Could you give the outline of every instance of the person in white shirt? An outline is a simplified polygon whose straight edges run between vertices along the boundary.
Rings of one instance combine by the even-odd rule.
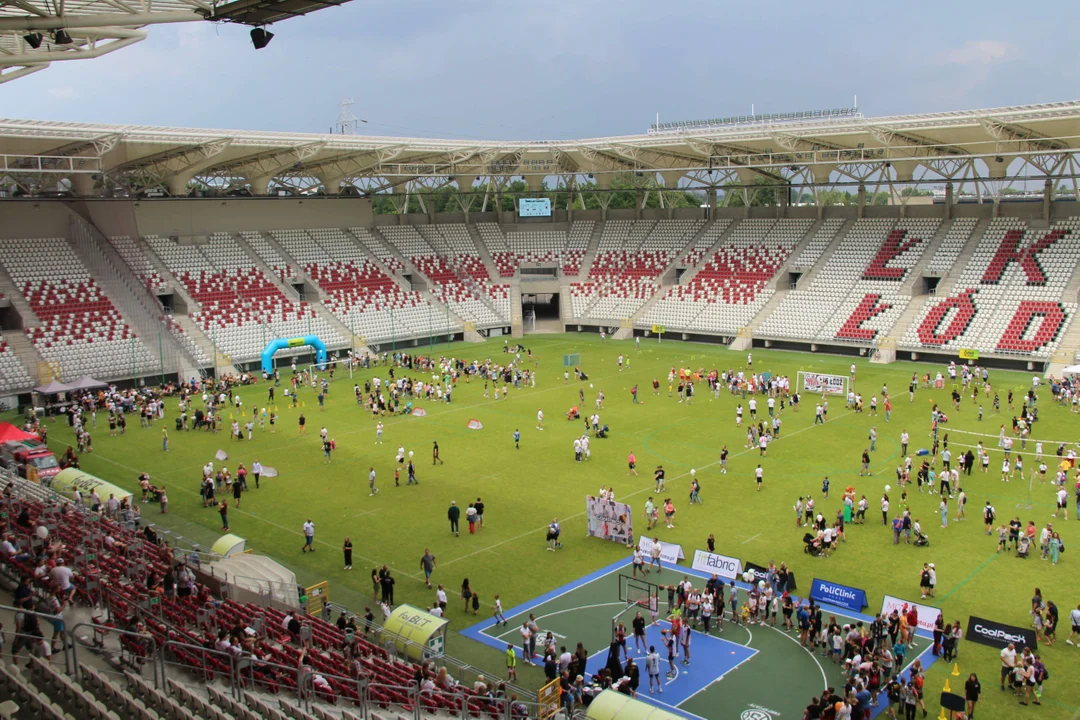
[[[1057,518],[1058,511],[1064,512],[1064,519],[1067,520],[1068,510],[1067,512],[1068,492],[1063,486],[1057,492],[1057,507],[1052,517]]]
[[[649,678],[649,691],[651,695],[658,691],[662,694],[663,690],[662,684],[660,680],[660,657],[654,646],[650,646],[649,651],[645,659],[646,670]]]
[[[437,605],[427,609],[428,613],[436,617],[443,617],[443,612],[442,608]]]
[[[1014,643],[1009,643],[1007,647],[1001,650],[1000,655],[1001,664],[1000,685],[1001,689],[1004,690],[1006,681],[1010,680],[1016,665],[1016,651]]]
[[[543,417],[544,417],[542,409],[538,409],[537,414],[537,430],[543,430]]]

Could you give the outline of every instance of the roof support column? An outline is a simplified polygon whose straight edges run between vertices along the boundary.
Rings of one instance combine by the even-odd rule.
[[[858,219],[862,219],[864,216],[864,212],[866,201],[866,190],[865,185],[860,183],[857,192],[857,215]]]
[[[1043,193],[1043,219],[1049,221],[1051,218],[1053,191],[1053,181],[1048,177],[1044,182]]]
[[[79,173],[69,178],[72,184],[72,188],[75,194],[80,197],[89,197],[94,196],[96,182],[93,175],[83,173]]]
[[[954,194],[954,186],[952,181],[948,181],[945,186],[945,200],[943,212],[943,219],[947,221],[952,218],[952,209]]]
[[[183,173],[170,176],[167,181],[169,195],[173,197],[185,197],[188,193],[188,184],[194,174]]]

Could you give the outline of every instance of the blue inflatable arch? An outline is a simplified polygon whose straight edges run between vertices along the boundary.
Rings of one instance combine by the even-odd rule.
[[[325,365],[327,357],[326,345],[317,336],[310,335],[297,338],[281,338],[271,341],[262,352],[262,371],[270,375],[274,372],[272,359],[274,354],[282,349],[304,346],[315,347],[317,363],[321,366]]]

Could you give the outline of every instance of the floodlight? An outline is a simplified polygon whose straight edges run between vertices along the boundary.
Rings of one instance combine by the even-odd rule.
[[[73,44],[73,39],[64,29],[59,29],[55,31],[54,38],[55,43],[60,45]]]
[[[251,40],[255,49],[257,50],[265,48],[273,38],[275,34],[268,32],[265,28],[258,27],[251,29],[250,34]]]
[[[33,49],[39,49],[43,41],[43,35],[40,33],[32,32],[23,37],[23,40]]]

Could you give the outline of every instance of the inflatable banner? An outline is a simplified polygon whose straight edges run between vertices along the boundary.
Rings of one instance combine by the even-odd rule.
[[[587,496],[588,535],[626,545],[633,545],[632,508],[628,504],[599,499],[593,496]]]
[[[51,486],[53,490],[69,498],[73,497],[73,492],[76,488],[83,493],[84,502],[90,503],[90,491],[96,490],[102,503],[106,501],[110,495],[114,495],[117,500],[132,499],[132,493],[122,488],[80,470],[71,468],[60,471],[53,479]]]
[[[282,349],[306,346],[315,347],[317,363],[321,366],[325,366],[327,355],[325,343],[316,336],[311,335],[289,339],[281,338],[272,340],[263,351],[261,357],[262,371],[267,374],[273,374],[273,354]]]

